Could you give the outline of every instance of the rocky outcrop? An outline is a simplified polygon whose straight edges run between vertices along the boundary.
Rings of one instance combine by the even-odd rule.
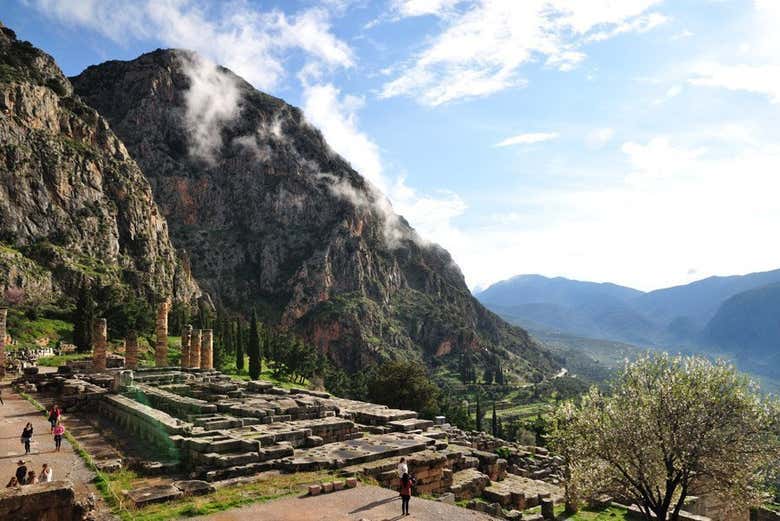
[[[479,304],[471,295],[459,270],[446,250],[421,240],[403,218],[394,214],[385,199],[339,156],[330,149],[320,133],[306,122],[300,110],[259,91],[226,69],[205,65],[199,57],[184,51],[158,50],[128,62],[113,61],[89,68],[72,80],[76,93],[108,119],[152,184],[155,198],[169,224],[174,243],[189,253],[193,274],[222,307],[243,313],[256,306],[267,321],[295,329],[341,364],[354,370],[380,358],[407,357],[429,360],[456,360],[466,350],[477,353],[477,360],[491,352],[504,360],[504,367],[526,378],[537,379],[553,370],[558,364],[520,329],[511,327]]]
[[[120,140],[101,116],[74,96],[72,86],[51,57],[26,42],[18,41],[13,31],[0,25],[0,294],[12,287],[29,303],[50,301],[65,296],[73,296],[84,278],[103,285],[122,285],[147,298],[172,296],[178,300],[189,300],[199,294],[199,289],[170,242],[166,222],[154,201],[150,185]]]

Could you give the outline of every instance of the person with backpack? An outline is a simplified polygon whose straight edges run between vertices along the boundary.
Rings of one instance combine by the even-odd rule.
[[[400,493],[402,501],[402,515],[409,515],[409,505],[410,499],[412,492],[412,488],[415,483],[415,480],[408,473],[404,473],[401,479]]]
[[[28,470],[23,460],[19,460],[17,463],[17,468],[15,474],[18,484],[23,485],[25,484],[25,482]]]
[[[52,431],[53,431],[57,424],[62,414],[60,409],[58,405],[54,404],[50,410],[48,420],[50,423]]]

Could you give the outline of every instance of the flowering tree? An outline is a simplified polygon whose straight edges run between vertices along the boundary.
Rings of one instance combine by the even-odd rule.
[[[551,443],[563,456],[567,464],[567,506],[576,502],[576,496],[592,497],[605,493],[631,501],[641,508],[647,519],[675,521],[688,495],[714,494],[727,498],[736,511],[757,504],[764,499],[764,487],[780,464],[780,407],[775,399],[762,397],[754,384],[725,362],[712,363],[700,357],[675,357],[664,354],[644,357],[626,366],[606,395],[594,387],[582,399],[579,405],[567,401],[558,408],[552,422]]]

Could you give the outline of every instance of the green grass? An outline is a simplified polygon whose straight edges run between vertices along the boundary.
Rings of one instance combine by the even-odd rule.
[[[324,472],[301,472],[303,473],[284,474],[251,483],[221,488],[212,494],[196,497],[190,497],[165,503],[150,505],[142,509],[134,510],[119,514],[122,519],[129,521],[162,521],[184,517],[206,515],[250,504],[267,502],[276,499],[301,494],[303,486],[322,481],[329,481],[333,478]],[[114,487],[127,487],[120,490],[127,490],[134,485],[133,480],[126,470],[117,473],[109,474],[108,477]]]
[[[259,379],[270,382],[277,386],[285,389],[298,388],[307,388],[309,384],[309,380],[304,380],[303,383],[299,382],[292,382],[291,380],[275,378],[271,369],[263,359],[261,373]],[[245,358],[244,369],[238,372],[234,364],[223,369],[223,373],[230,375],[234,380],[249,381],[250,379],[247,368],[249,364],[247,355]]]
[[[555,509],[556,513],[556,519],[563,521],[621,521],[630,519],[626,510],[615,507],[609,507],[603,510],[598,510],[584,509],[571,516],[567,516],[563,513],[564,507],[560,506]]]
[[[35,344],[39,339],[48,338],[49,340],[48,345],[55,345],[59,340],[67,341],[71,341],[73,334],[73,324],[59,319],[41,317],[31,320],[24,316],[20,316],[17,322],[15,319],[12,324],[9,319],[9,333],[22,345],[28,345]]]
[[[39,358],[37,362],[39,366],[52,367],[58,367],[62,365],[66,365],[67,361],[89,359],[93,356],[88,353],[73,353],[75,354],[58,355]]]

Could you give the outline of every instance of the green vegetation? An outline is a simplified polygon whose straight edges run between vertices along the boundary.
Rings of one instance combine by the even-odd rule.
[[[42,339],[48,339],[45,345],[56,346],[60,341],[71,342],[73,334],[72,324],[65,320],[67,314],[54,308],[44,307],[22,309],[13,307],[9,309],[7,323],[8,332],[16,341],[20,347],[30,347],[37,346]]]
[[[659,355],[641,357],[626,367],[610,388],[610,394],[604,394],[595,387],[576,405],[569,401],[558,408],[551,424],[551,446],[566,461],[565,480],[566,503],[573,512],[580,498],[607,494],[630,499],[660,521],[676,518],[691,490],[706,490],[730,499],[730,506],[737,511],[762,504],[780,454],[780,442],[776,429],[780,422],[780,401],[758,395],[756,386],[726,362],[712,363],[703,358]]]
[[[58,367],[62,365],[66,365],[67,361],[88,359],[91,358],[91,354],[83,353],[73,353],[75,354],[58,355],[47,357],[38,358],[37,363],[39,366],[52,367]]]
[[[215,493],[204,496],[189,497],[164,503],[150,505],[142,509],[119,509],[115,502],[109,502],[112,506],[115,514],[125,521],[157,521],[205,515],[254,503],[260,503],[300,493],[305,485],[332,479],[326,472],[304,472],[291,474],[272,475],[250,483],[220,488]],[[124,470],[105,475],[109,489],[120,494],[138,485],[137,476],[130,471]]]

